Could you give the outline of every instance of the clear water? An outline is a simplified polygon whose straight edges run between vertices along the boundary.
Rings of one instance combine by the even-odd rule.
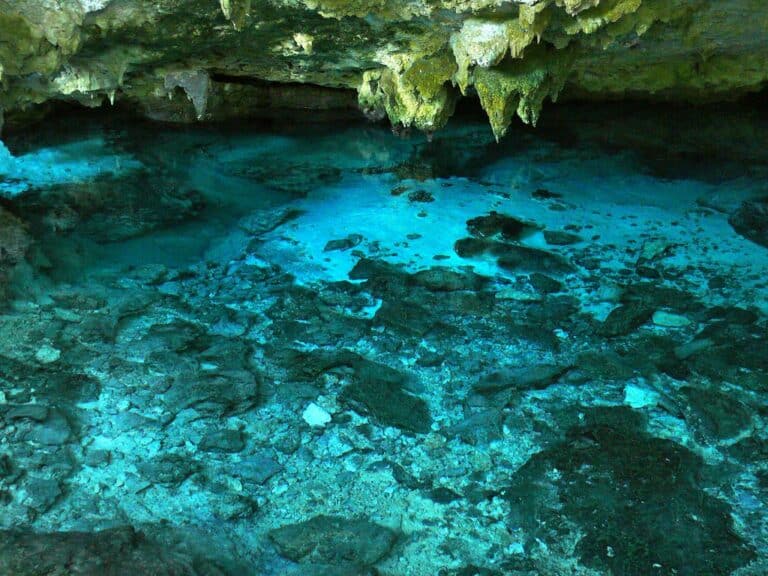
[[[206,126],[179,128],[92,116],[54,120],[25,134],[11,134],[0,153],[2,310],[0,337],[0,574],[60,574],[401,575],[755,575],[768,573],[768,331],[768,234],[766,120],[748,109],[670,111],[565,107],[553,112],[537,130],[519,129],[497,145],[482,118],[462,117],[429,142],[419,135],[397,137],[384,127],[351,121],[279,126]]]

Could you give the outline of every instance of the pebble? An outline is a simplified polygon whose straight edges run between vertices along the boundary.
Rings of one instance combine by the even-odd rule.
[[[61,308],[54,308],[54,315],[56,318],[66,322],[76,323],[81,321],[81,316],[74,311]]]
[[[704,339],[697,339],[677,347],[674,349],[674,353],[677,358],[683,360],[695,354],[703,351],[715,345],[714,342],[707,338]]]
[[[543,299],[541,295],[520,290],[513,288],[505,288],[498,291],[495,296],[497,300],[513,300],[521,302],[537,302]]]
[[[170,281],[162,284],[158,286],[158,290],[161,294],[169,296],[179,296],[182,291],[182,286],[180,282],[176,281]]]
[[[36,352],[35,357],[37,361],[43,364],[49,364],[55,362],[59,359],[61,355],[61,351],[48,345],[44,345]]]
[[[310,426],[324,428],[331,420],[331,416],[325,409],[314,403],[310,403],[305,409],[302,414],[303,420]]]
[[[652,320],[655,325],[665,327],[684,327],[690,325],[690,320],[683,316],[661,310],[657,310],[652,316]]]

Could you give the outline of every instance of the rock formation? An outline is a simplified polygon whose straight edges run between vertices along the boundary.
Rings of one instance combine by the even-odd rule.
[[[13,113],[50,101],[73,101],[90,107],[121,101],[156,119],[185,121],[239,117],[270,108],[351,108],[356,90],[360,107],[374,118],[387,115],[393,124],[431,132],[445,124],[461,95],[478,96],[497,138],[503,135],[514,116],[535,124],[545,100],[559,97],[600,98],[638,97],[671,100],[728,99],[762,87],[768,76],[768,3],[757,0],[218,0],[0,0],[0,112]]]

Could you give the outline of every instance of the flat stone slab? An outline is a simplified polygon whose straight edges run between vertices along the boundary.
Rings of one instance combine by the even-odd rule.
[[[25,531],[0,531],[0,574],[18,576],[129,576],[133,575],[174,576],[200,576],[204,574],[219,576],[233,576],[230,571],[196,555],[187,550],[177,549],[171,550],[130,527],[122,527],[99,532],[69,532],[37,533]]]
[[[342,395],[342,401],[360,408],[380,424],[399,428],[408,432],[421,433],[429,432],[432,420],[427,404],[424,400],[407,392],[406,387],[409,379],[407,375],[385,365],[361,359],[355,365],[352,383],[346,387]]]
[[[282,527],[271,531],[268,536],[277,548],[281,556],[297,562],[336,564],[354,564],[363,566],[372,565],[384,557],[390,552],[397,540],[397,534],[392,530],[365,519],[348,519],[343,517],[320,515],[303,522]]]

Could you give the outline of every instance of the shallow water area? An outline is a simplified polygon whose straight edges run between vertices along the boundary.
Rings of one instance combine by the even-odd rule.
[[[463,576],[475,575],[755,575],[768,573],[768,415],[768,192],[767,119],[743,108],[676,110],[605,108],[596,116],[573,104],[552,112],[537,129],[516,128],[498,145],[483,119],[462,115],[431,140],[362,122],[176,127],[89,115],[79,123],[51,121],[36,133],[9,135],[0,154],[0,275],[4,297],[0,329],[0,574],[48,574],[40,567],[80,561],[98,575],[110,558],[148,574]]]

